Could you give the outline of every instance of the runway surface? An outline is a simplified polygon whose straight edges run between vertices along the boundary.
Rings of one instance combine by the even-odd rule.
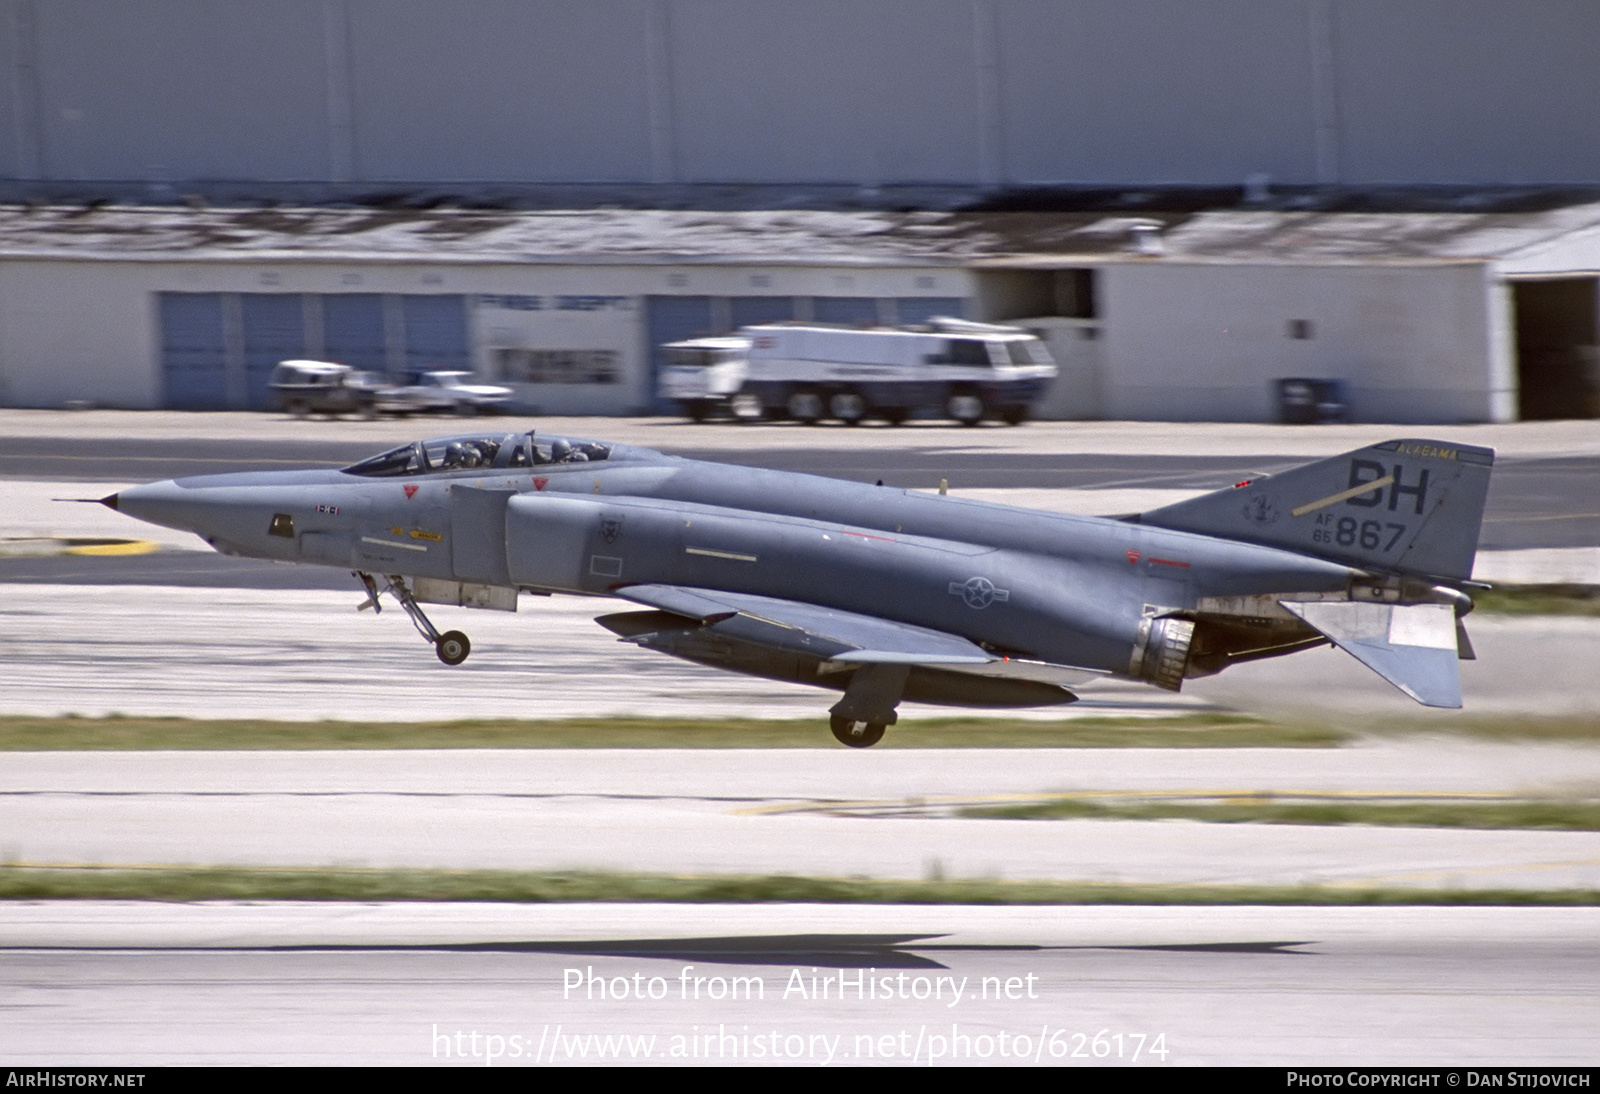
[[[1600,832],[1220,824],[1192,822],[992,820],[959,817],[956,808],[1048,793],[1347,794],[1476,800],[1499,795],[1592,797],[1600,787],[1600,749],[1493,745],[1426,739],[1346,749],[921,750],[862,754],[829,747],[812,750],[519,750],[146,753],[12,753],[0,774],[0,854],[6,861],[106,866],[215,865],[617,870],[690,874],[769,874],[900,879],[937,877],[1145,884],[1540,889],[1600,889]]]
[[[357,612],[362,595],[347,576],[348,591],[25,584],[0,585],[0,713],[411,721],[465,718],[541,718],[639,714],[687,717],[817,717],[820,735],[835,692],[712,670],[625,644],[592,621],[619,603],[601,598],[524,596],[518,613],[429,607],[439,629],[460,628],[471,636],[474,652],[460,667],[444,667],[399,610]],[[1479,658],[1461,665],[1466,707],[1462,713],[1421,708],[1342,652],[1328,648],[1233,667],[1218,676],[1188,681],[1177,695],[1125,680],[1094,681],[1081,687],[1082,701],[1069,706],[998,712],[1002,716],[1048,718],[1224,709],[1301,715],[1359,727],[1381,718],[1439,727],[1484,714],[1579,714],[1600,712],[1600,676],[1577,668],[1600,663],[1600,618],[1471,616],[1468,623]],[[902,722],[976,712],[908,703],[902,706]]]
[[[0,902],[0,1062],[19,1065],[302,1064],[548,1065],[649,1063],[1148,1066],[1215,1064],[1469,1066],[1592,1065],[1600,996],[1600,908],[735,906]],[[1454,888],[1600,886],[1600,834],[1152,823],[960,820],[940,815],[957,804],[1050,790],[1284,789],[1469,796],[1594,792],[1600,751],[1416,740],[1338,750],[711,751],[12,754],[0,772],[0,856],[10,861],[563,868],[1145,882]]]
[[[134,1068],[162,1064],[337,1064],[488,1066],[656,1064],[1189,1066],[1211,1064],[1446,1067],[1592,1065],[1600,1004],[1600,917],[1594,909],[1366,908],[1036,908],[390,905],[156,906],[84,903],[0,906],[1,1062]]]

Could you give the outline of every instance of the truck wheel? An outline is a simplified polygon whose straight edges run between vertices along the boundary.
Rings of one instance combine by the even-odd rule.
[[[730,403],[730,408],[734,418],[740,422],[757,422],[770,415],[759,397],[753,393],[743,392],[734,396]]]
[[[908,417],[908,409],[901,407],[880,408],[879,415],[889,426],[898,426],[904,424]]]
[[[845,391],[834,394],[829,401],[829,410],[831,415],[847,425],[853,426],[859,424],[865,416],[868,408],[865,398],[859,393],[852,391]]]
[[[298,419],[304,419],[309,417],[310,413],[310,407],[307,401],[300,399],[294,399],[289,402],[287,409],[291,417]]]
[[[1029,408],[1025,403],[1003,407],[1001,411],[1001,417],[1008,424],[1015,426],[1023,424],[1029,417]]]
[[[946,403],[946,413],[949,418],[965,426],[976,426],[982,421],[986,409],[981,397],[970,393],[958,393],[950,396]]]
[[[820,395],[813,391],[803,390],[792,393],[787,404],[789,416],[805,424],[814,424],[822,417],[824,410],[823,401]]]
[[[709,416],[709,404],[703,400],[686,400],[680,403],[680,408],[684,416],[697,423],[704,422]]]

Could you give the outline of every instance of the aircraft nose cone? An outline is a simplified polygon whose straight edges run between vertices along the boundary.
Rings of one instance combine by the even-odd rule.
[[[151,523],[183,530],[194,530],[198,507],[190,491],[186,491],[170,479],[159,482],[130,488],[102,499],[102,503],[132,517]]]

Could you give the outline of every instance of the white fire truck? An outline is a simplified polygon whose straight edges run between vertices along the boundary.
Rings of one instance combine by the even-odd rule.
[[[660,376],[659,393],[696,421],[725,411],[742,420],[789,418],[810,424],[829,418],[853,425],[873,416],[897,425],[921,410],[931,409],[967,426],[992,416],[1019,425],[1058,371],[1039,338],[1019,328],[937,317],[925,325],[905,328],[857,328],[798,322],[777,323],[743,328],[737,335],[694,339],[666,344],[667,363]]]

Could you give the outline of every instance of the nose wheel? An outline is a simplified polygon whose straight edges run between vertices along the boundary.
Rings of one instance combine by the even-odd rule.
[[[464,633],[457,631],[451,631],[439,636],[435,643],[437,655],[444,664],[452,666],[458,665],[466,659],[470,652],[470,641]]]
[[[459,665],[467,659],[471,649],[471,642],[464,633],[454,630],[440,634],[420,607],[402,575],[385,575],[385,590],[394,596],[424,639],[433,644],[439,660],[449,666]],[[376,612],[381,611],[379,596],[380,591],[372,575],[358,571],[353,574],[361,581],[368,594],[368,600],[359,606],[363,610],[370,607]]]

